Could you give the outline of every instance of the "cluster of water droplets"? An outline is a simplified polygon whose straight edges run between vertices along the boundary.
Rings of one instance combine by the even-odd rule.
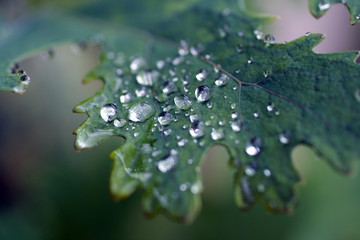
[[[30,78],[26,73],[24,70],[20,69],[19,63],[14,63],[12,67],[10,69],[10,73],[16,75],[18,75],[20,80],[21,81],[19,86],[15,86],[13,89],[13,91],[17,93],[21,93],[24,92],[24,88],[30,83]]]

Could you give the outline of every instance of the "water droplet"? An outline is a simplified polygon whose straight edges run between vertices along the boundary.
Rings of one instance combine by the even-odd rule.
[[[168,172],[170,170],[174,167],[177,162],[177,159],[175,155],[169,155],[167,156],[158,162],[157,166],[160,171],[164,173]]]
[[[247,64],[252,64],[254,61],[255,60],[251,57],[250,57],[247,62],[249,63]]]
[[[232,103],[230,106],[230,107],[233,111],[236,107],[237,106],[236,103]]]
[[[263,39],[263,33],[262,32],[258,30],[254,30],[254,34],[258,40]]]
[[[240,132],[242,129],[242,122],[240,121],[234,121],[236,122],[231,122],[231,126],[232,130],[236,132]]]
[[[192,104],[189,98],[185,95],[180,95],[182,96],[175,96],[174,98],[174,102],[177,107],[183,110],[188,110],[191,106]]]
[[[166,81],[165,83],[164,81],[162,92],[166,94],[169,94],[177,91],[177,89],[174,83],[170,81]]]
[[[237,44],[235,48],[238,53],[242,53],[243,51],[243,45],[241,44]]]
[[[198,81],[202,81],[206,78],[208,74],[206,69],[199,69],[197,75],[196,73],[196,78]]]
[[[220,28],[219,27],[218,32],[221,38],[224,38],[226,35],[226,33],[224,29]]]
[[[146,96],[147,92],[147,91],[146,87],[142,86],[142,87],[136,89],[135,92],[136,96],[138,97],[142,97]]]
[[[263,74],[266,79],[269,75],[269,71],[264,71]]]
[[[164,60],[160,60],[156,62],[156,65],[157,69],[161,70],[161,68],[162,70],[165,65],[165,61]]]
[[[266,107],[267,111],[272,112],[274,109],[274,105],[275,104],[271,103]]]
[[[360,102],[360,89],[357,89],[355,92],[355,97],[358,102]]]
[[[134,105],[129,109],[129,113],[128,117],[129,119],[130,120],[134,122],[143,122],[150,118],[155,112],[152,106],[145,102],[141,102]]]
[[[304,35],[309,36],[311,35],[311,32],[305,32],[307,33]]]
[[[180,191],[186,191],[187,189],[187,184],[184,183],[179,186]]]
[[[160,75],[158,71],[152,70],[146,70],[148,71],[143,71],[139,73],[136,77],[137,82],[141,85],[148,86],[152,86],[158,80]]]
[[[113,123],[115,127],[120,128],[124,127],[126,125],[127,121],[125,119],[121,119],[122,118],[118,119],[115,119]]]
[[[172,117],[170,113],[168,112],[161,112],[158,117],[158,119],[157,117],[159,123],[164,126],[169,125],[171,121],[171,117]]]
[[[224,130],[221,128],[218,129],[212,128],[211,135],[211,137],[214,141],[223,139],[224,137]]]
[[[189,118],[192,123],[199,120],[199,118],[198,114],[192,114],[192,116],[191,114]]]
[[[18,75],[25,75],[27,73],[23,70],[18,70],[17,74],[18,72]]]
[[[101,108],[100,113],[101,116],[104,121],[109,122],[113,121],[116,117],[117,113],[117,106],[115,104],[111,103],[107,104],[106,104]]]
[[[203,102],[208,101],[210,98],[210,88],[205,85],[200,85],[202,86],[197,87],[195,91],[195,97],[196,97],[198,101]]]
[[[182,139],[180,139],[177,144],[180,148],[181,147],[185,146],[188,140],[184,138]]]
[[[265,169],[264,168],[263,173],[266,177],[270,177],[272,174],[270,170],[269,169]]]
[[[137,72],[145,67],[146,67],[146,62],[143,58],[139,57],[138,57],[134,59],[133,59],[131,63],[130,64],[130,69],[133,73],[136,72]]]
[[[232,120],[233,119],[236,119],[238,116],[237,112],[233,112],[231,115]]]
[[[194,56],[198,56],[204,49],[203,45],[199,44],[196,45],[191,47],[190,49],[190,53]]]
[[[178,52],[180,56],[184,56],[188,54],[189,52],[189,48],[188,44],[185,40],[181,40],[180,42],[180,46],[178,50]]]
[[[255,118],[259,118],[259,113],[258,112],[254,112],[253,115]]]
[[[210,110],[213,106],[213,102],[207,102],[207,106]]]
[[[189,165],[193,164],[194,160],[193,162],[193,159],[190,158],[190,160],[189,158],[187,162]]]
[[[204,122],[200,121],[196,121],[192,123],[189,130],[190,135],[194,138],[199,138],[203,136],[204,136],[205,132],[205,126]]]
[[[276,109],[275,111],[275,115],[278,116],[280,115],[280,110]]]
[[[30,82],[30,77],[26,75],[22,75],[20,78],[21,81],[24,82]]]
[[[131,93],[127,93],[125,94],[120,96],[120,102],[123,103],[128,103],[132,101],[133,99],[133,95]]]
[[[255,156],[259,154],[261,150],[260,148],[262,144],[262,142],[260,138],[254,138],[246,145],[245,152],[250,156]]]
[[[250,177],[254,176],[256,174],[256,170],[253,168],[249,166],[248,165],[245,169],[245,174]]]
[[[330,8],[331,5],[330,4],[328,1],[329,0],[325,0],[321,2],[318,4],[318,7],[320,11],[324,11]]]
[[[267,46],[268,46],[275,43],[275,37],[271,34],[266,34],[264,37],[264,42],[266,45]]]
[[[172,133],[172,130],[170,129],[166,129],[165,131],[164,129],[164,133],[167,137],[168,136]]]
[[[120,68],[119,68],[115,70],[115,73],[119,76],[123,75],[123,70]]]
[[[139,132],[135,132],[133,135],[135,138],[139,136],[141,134]]]
[[[219,87],[224,86],[227,84],[229,78],[228,77],[228,76],[222,73],[221,73],[215,81],[215,85]]]
[[[291,135],[290,132],[285,130],[286,131],[281,132],[279,135],[279,139],[280,143],[285,144],[289,144]]]
[[[179,57],[175,57],[172,62],[173,65],[176,66],[183,62],[184,61],[184,57],[182,56],[177,56]]]

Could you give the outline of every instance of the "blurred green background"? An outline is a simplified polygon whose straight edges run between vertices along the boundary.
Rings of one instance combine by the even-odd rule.
[[[320,160],[306,147],[300,146],[293,151],[294,162],[303,180],[298,187],[300,204],[292,216],[273,215],[266,212],[261,204],[248,212],[240,212],[234,204],[232,192],[232,172],[227,163],[228,157],[224,149],[218,146],[212,149],[205,161],[202,171],[205,190],[203,194],[203,210],[191,226],[172,222],[160,215],[150,220],[145,219],[141,211],[140,204],[141,190],[130,198],[119,202],[113,202],[108,190],[108,182],[112,163],[108,156],[111,151],[118,147],[119,142],[115,137],[92,150],[76,153],[73,147],[74,138],[72,131],[86,119],[86,115],[72,114],[72,107],[94,93],[102,86],[99,81],[83,86],[80,78],[96,64],[99,49],[89,48],[79,53],[73,53],[71,43],[56,47],[54,57],[45,59],[41,55],[22,61],[21,65],[31,77],[32,81],[28,90],[23,96],[0,92],[0,239],[182,239],[289,239],[294,240],[307,239],[352,240],[360,239],[360,183],[359,164],[354,167],[354,174],[347,178],[333,171],[324,161]],[[295,15],[297,23],[292,22],[294,17],[285,18],[263,30],[273,32],[279,42],[291,40],[309,31],[326,32],[330,37],[316,49],[320,52],[359,49],[359,43],[350,40],[359,36],[359,26],[349,27],[347,10],[342,6],[331,9],[324,20],[314,20],[308,12],[306,1],[263,1],[257,0],[251,2],[250,8],[279,15]],[[0,1],[1,10],[7,9],[10,17],[17,15],[19,10],[28,7],[23,1]],[[338,20],[335,28],[330,19]],[[341,41],[332,36],[342,37]],[[349,30],[343,34],[344,28]],[[308,30],[301,32],[308,26]]]

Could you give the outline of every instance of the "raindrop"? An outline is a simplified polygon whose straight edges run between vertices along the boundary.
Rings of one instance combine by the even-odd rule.
[[[141,85],[148,86],[152,86],[158,79],[160,75],[158,71],[152,70],[147,70],[139,73],[136,77],[137,82]]]
[[[160,71],[165,65],[165,61],[161,60],[160,60],[156,62],[156,66]]]
[[[174,102],[177,107],[183,110],[188,110],[191,106],[192,104],[189,98],[185,95],[180,95],[182,96],[175,96],[174,98]]]
[[[245,152],[250,156],[255,156],[259,154],[261,150],[260,148],[262,144],[262,142],[260,138],[253,138],[247,145],[245,149]]]
[[[304,35],[309,36],[311,35],[311,32],[305,32],[307,33]]]
[[[27,73],[23,70],[18,70],[17,74],[18,72],[18,75],[25,75]]]
[[[189,130],[190,135],[194,138],[199,138],[203,136],[204,136],[205,132],[205,127],[204,122],[200,121],[196,121],[192,123]]]
[[[325,0],[321,2],[318,4],[318,7],[320,11],[324,11],[330,8],[330,2],[329,4],[328,0]]]
[[[197,75],[196,73],[196,78],[198,81],[202,81],[206,78],[208,74],[206,69],[199,69]]]
[[[211,135],[211,137],[214,141],[223,139],[224,137],[224,130],[221,128],[218,129],[212,128]]]
[[[190,49],[190,53],[194,56],[198,56],[204,49],[203,45],[199,44],[196,45],[191,47]]]
[[[249,63],[247,64],[252,64],[254,61],[255,60],[251,57],[250,57],[247,62]]]
[[[192,116],[191,114],[189,118],[192,123],[199,120],[199,118],[198,114],[192,114]]]
[[[139,136],[140,135],[139,132],[135,132],[133,135],[135,138]]]
[[[280,110],[276,109],[278,110],[275,110],[275,115],[279,116],[280,114]]]
[[[207,106],[210,110],[213,106],[213,102],[207,102]]]
[[[169,94],[177,91],[177,89],[174,83],[170,81],[166,81],[165,83],[164,81],[162,92],[166,94]]]
[[[128,117],[129,119],[130,120],[134,122],[143,122],[150,118],[155,112],[152,106],[145,102],[141,102],[134,105],[129,109],[129,113]]]
[[[193,164],[194,160],[193,162],[193,159],[190,158],[190,160],[189,158],[187,162],[189,165]]]
[[[172,130],[170,129],[166,129],[164,132],[165,135],[168,136],[172,133]]]
[[[197,87],[195,91],[195,97],[196,97],[198,101],[203,102],[204,102],[210,99],[210,88],[205,85],[200,85],[202,86]]]
[[[248,165],[245,169],[245,174],[250,177],[254,176],[256,174],[256,170],[253,168],[249,166]]]
[[[224,86],[227,84],[229,78],[228,77],[228,76],[222,73],[221,73],[217,79],[215,81],[215,85],[219,87]]]
[[[183,62],[184,61],[184,57],[182,56],[177,56],[179,57],[175,57],[172,62],[173,65],[176,66]]]
[[[131,63],[130,64],[130,70],[133,72],[137,72],[141,69],[145,67],[146,67],[146,62],[143,58],[139,57],[138,57],[134,59],[133,59]]]
[[[188,44],[185,40],[181,40],[180,42],[180,46],[178,50],[178,52],[180,56],[184,56],[188,54],[189,52],[189,48]]]
[[[185,146],[188,140],[184,138],[182,139],[180,139],[177,144],[180,148],[181,147]]]
[[[264,168],[263,173],[266,177],[270,177],[272,174],[270,170],[269,169],[265,169]]]
[[[179,188],[181,192],[182,191],[186,191],[187,189],[187,184],[183,183],[184,184],[181,184]]]
[[[259,40],[263,38],[263,33],[262,32],[258,30],[254,30],[254,33],[257,39]]]
[[[240,132],[242,129],[242,122],[240,121],[234,121],[236,122],[232,122],[231,125],[232,130],[236,132]]]
[[[236,103],[232,103],[230,106],[230,107],[233,111],[236,107]]]
[[[259,118],[259,113],[258,112],[254,112],[253,115],[255,118]]]
[[[266,34],[264,37],[264,42],[266,45],[267,46],[268,46],[275,43],[275,37],[271,34]]]
[[[272,112],[274,109],[274,105],[275,104],[271,103],[266,107],[267,111]]]
[[[177,159],[176,156],[172,155],[169,155],[159,161],[157,165],[158,169],[162,172],[165,173],[172,169],[175,165],[177,163]]]
[[[120,96],[120,102],[123,103],[128,103],[132,101],[134,97],[133,96],[131,93],[127,93],[125,94]]]
[[[117,70],[115,71],[118,76],[121,76],[123,74],[123,70],[121,68],[117,68],[119,69],[115,69]]]
[[[264,71],[263,74],[266,79],[269,75],[269,71]]]
[[[164,126],[169,125],[171,121],[171,114],[168,112],[161,112],[158,117],[158,119],[157,117],[159,123]]]
[[[290,132],[285,130],[286,131],[281,132],[279,135],[279,139],[280,143],[285,144],[289,144],[291,135]]]
[[[21,81],[24,82],[30,82],[30,77],[26,75],[22,75],[20,78]]]
[[[115,104],[111,103],[107,104],[106,104],[101,108],[100,113],[101,116],[104,121],[109,122],[113,121],[116,117],[117,113],[117,106]]]
[[[236,119],[238,116],[237,112],[233,112],[231,115],[232,120],[233,119]]]
[[[118,119],[115,119],[113,123],[115,127],[120,128],[124,127],[126,125],[127,121],[125,119],[121,119],[122,118]]]
[[[147,92],[147,91],[146,87],[142,86],[142,87],[136,89],[135,92],[136,96],[138,97],[142,97],[146,96]]]

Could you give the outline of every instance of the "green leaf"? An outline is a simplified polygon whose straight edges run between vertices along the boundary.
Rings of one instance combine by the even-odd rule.
[[[354,61],[358,53],[352,51],[333,54],[315,54],[311,49],[324,38],[322,34],[310,34],[287,44],[274,44],[270,35],[264,35],[256,29],[259,25],[271,21],[270,17],[260,17],[243,12],[238,14],[225,12],[221,14],[203,7],[194,7],[160,23],[153,27],[150,35],[140,33],[136,38],[114,36],[112,47],[106,49],[101,64],[87,75],[85,82],[95,79],[101,79],[105,86],[94,96],[75,107],[74,112],[86,113],[90,116],[74,133],[78,135],[74,146],[79,150],[87,149],[112,136],[120,136],[126,139],[125,144],[111,154],[115,165],[111,174],[110,189],[115,198],[121,199],[130,195],[138,188],[143,189],[143,210],[150,215],[162,212],[176,219],[187,221],[193,220],[200,208],[201,180],[199,172],[204,154],[215,143],[226,147],[231,157],[230,164],[235,169],[235,199],[239,207],[245,209],[261,199],[273,211],[290,212],[297,202],[293,187],[299,180],[291,161],[291,150],[300,143],[310,145],[337,170],[347,173],[351,170],[351,162],[359,157],[360,151],[357,145],[360,132],[359,116],[356,112],[360,98],[359,67]]]
[[[325,14],[327,10],[331,7],[331,5],[338,3],[342,3],[346,6],[349,11],[351,24],[357,24],[360,20],[360,2],[356,0],[309,0],[309,4],[311,13],[317,18],[319,18]]]

